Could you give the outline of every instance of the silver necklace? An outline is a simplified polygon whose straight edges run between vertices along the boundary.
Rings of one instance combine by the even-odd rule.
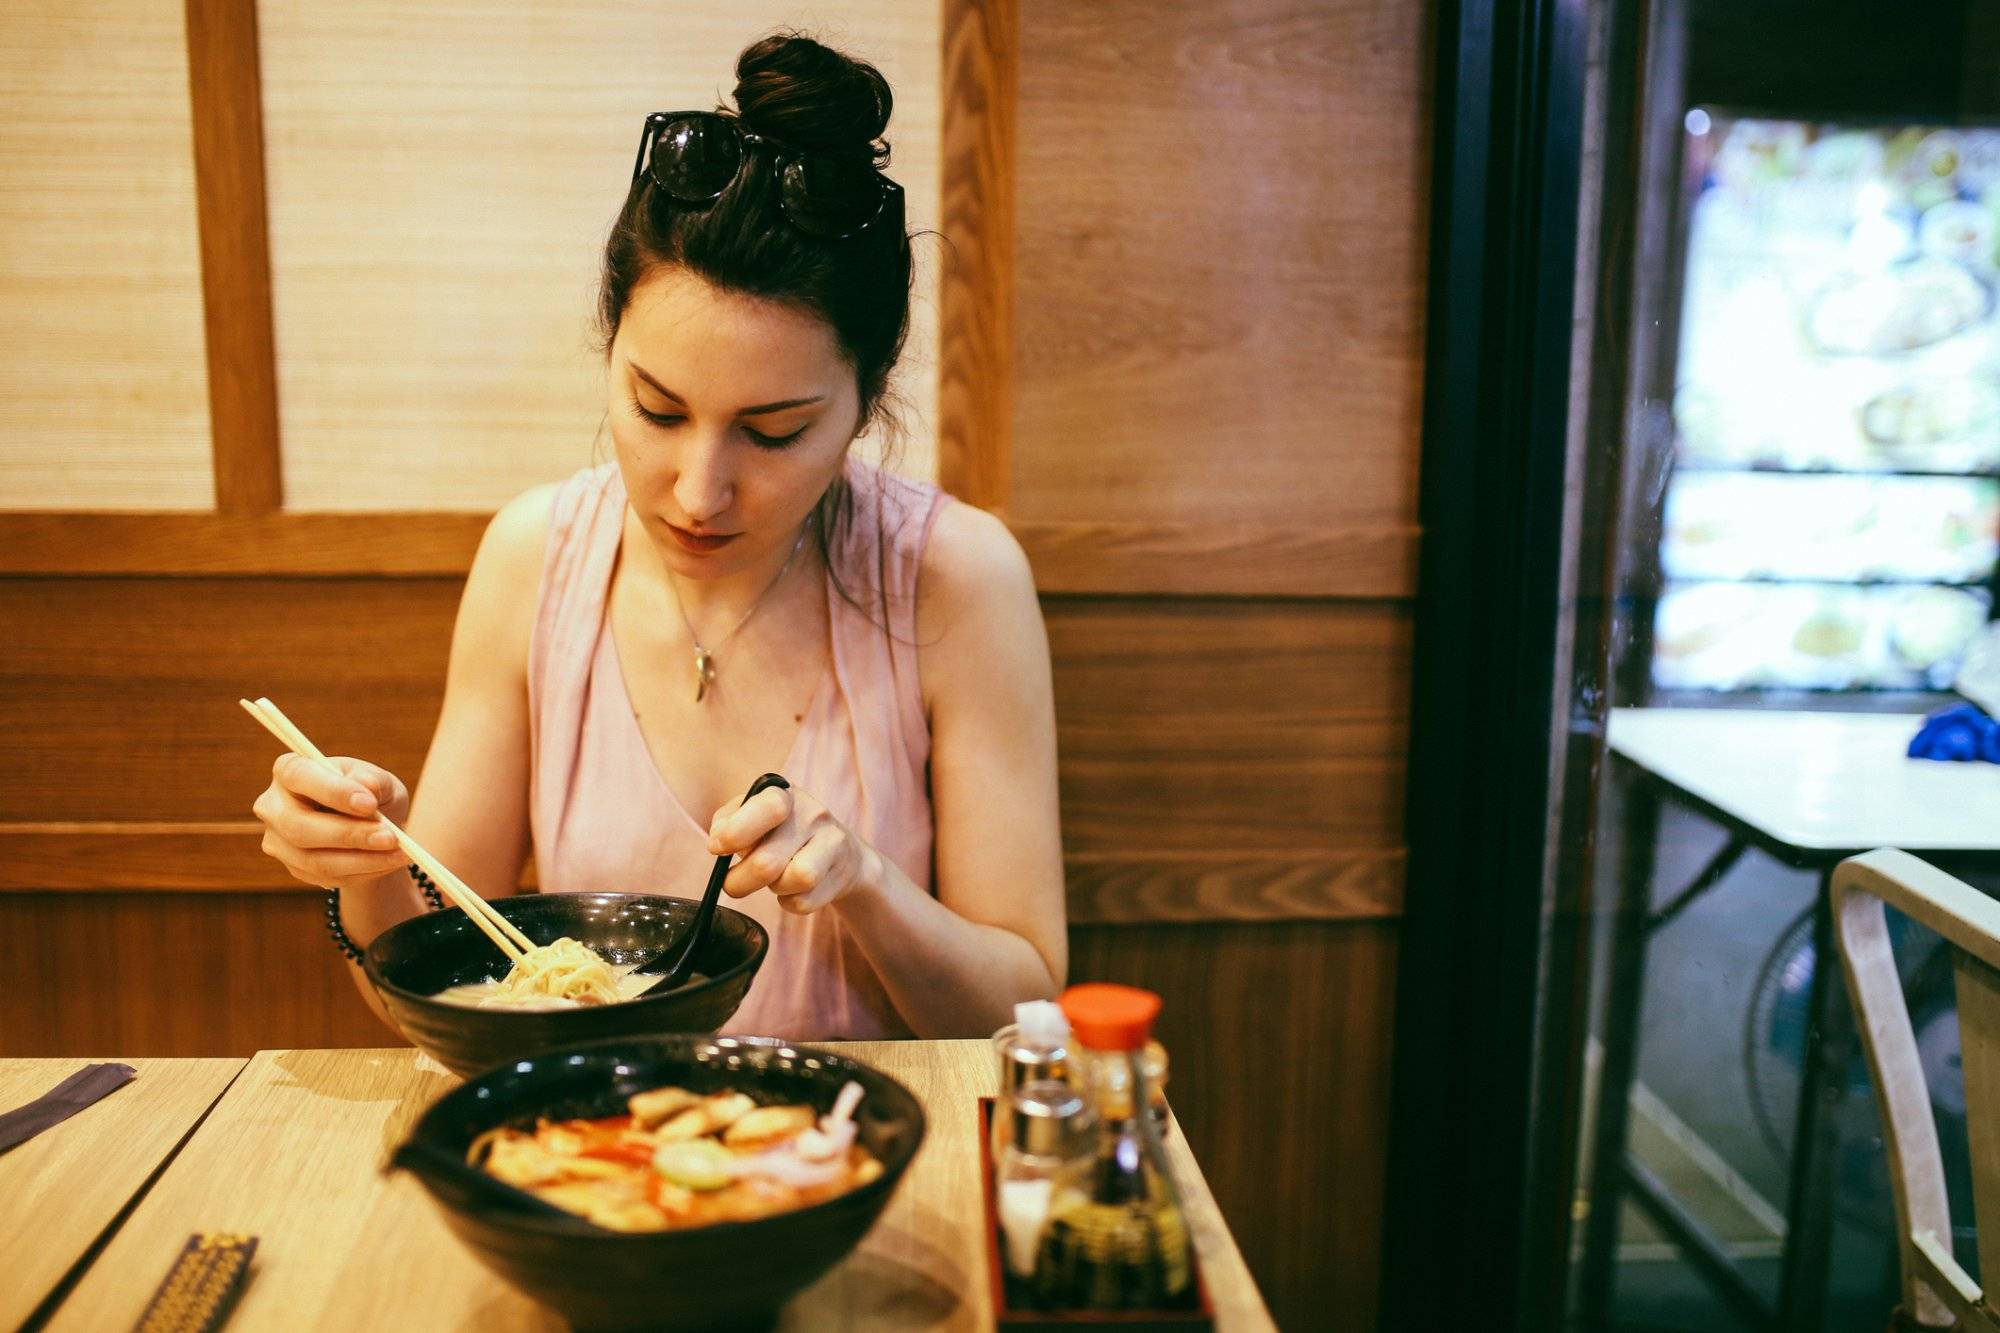
[[[704,645],[687,614],[675,579],[670,570],[665,572],[675,603],[694,646],[695,701],[702,702],[708,688],[716,680],[717,672],[715,653],[730,643],[743,628],[782,579],[801,548],[812,523],[809,515],[792,548],[778,571],[732,628],[712,647]]]

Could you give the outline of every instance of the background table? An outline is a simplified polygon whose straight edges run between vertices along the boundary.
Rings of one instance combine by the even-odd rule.
[[[1905,753],[1922,720],[1918,715],[1647,708],[1614,710],[1609,723],[1608,747],[1751,836],[1764,838],[1781,855],[1837,858],[1880,847],[1953,852],[2000,852],[2000,765],[1911,760]]]
[[[228,1088],[247,1062],[239,1058],[218,1059],[129,1059],[137,1075],[128,1084],[0,1156],[0,1309],[0,1328],[18,1328],[44,1302]],[[85,1058],[0,1060],[0,1109],[11,1109],[34,1100],[95,1060]]]
[[[450,1235],[429,1197],[406,1175],[381,1176],[379,1165],[429,1103],[459,1080],[413,1051],[294,1051],[260,1052],[56,1312],[51,1330],[129,1328],[189,1233],[240,1230],[260,1237],[254,1268],[228,1329],[377,1328],[555,1330],[564,1326],[553,1314],[500,1282]],[[957,1041],[829,1044],[899,1078],[917,1094],[929,1118],[926,1140],[888,1208],[859,1248],[790,1305],[781,1328],[991,1328],[992,1316],[983,1245],[976,1100],[995,1091],[997,1076],[988,1042]],[[1222,1329],[1269,1328],[1272,1322],[1177,1127],[1167,1144]]]
[[[1719,1294],[1750,1324],[1818,1330],[1831,1237],[1835,1117],[1825,1099],[1844,1095],[1844,1078],[1824,1079],[1853,1057],[1852,1025],[1833,961],[1827,879],[1840,859],[1879,847],[1901,847],[1950,868],[1975,869],[2000,864],[2000,765],[1909,760],[1905,751],[1923,719],[1909,714],[1647,708],[1612,710],[1607,746],[1626,772],[1622,883],[1612,942],[1580,1305],[1586,1322],[1608,1314],[1621,1197],[1628,1194]],[[1821,876],[1813,912],[1815,956],[1805,1053],[1785,1215],[1786,1227],[1777,1309],[1769,1309],[1722,1248],[1626,1151],[1627,1111],[1635,1070],[1647,939],[1710,889],[1752,848]],[[1663,801],[1693,810],[1726,831],[1726,843],[1694,878],[1655,909],[1652,888],[1659,810]]]

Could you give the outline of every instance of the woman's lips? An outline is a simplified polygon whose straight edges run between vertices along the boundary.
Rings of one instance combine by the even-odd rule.
[[[738,534],[697,534],[668,523],[669,530],[676,540],[684,549],[696,554],[711,553],[719,550],[735,539]]]

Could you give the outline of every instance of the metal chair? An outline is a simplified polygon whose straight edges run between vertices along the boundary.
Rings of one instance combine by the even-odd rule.
[[[1883,909],[1885,902],[1940,935],[1952,946],[1967,1108],[1980,1268],[1984,1276],[2000,1282],[2000,903],[1904,851],[1879,850],[1841,862],[1830,879],[1834,933],[1869,1064],[1884,1131],[1894,1190],[1902,1277],[1902,1302],[1892,1316],[1892,1329],[1954,1328],[2000,1333],[2000,1314],[1953,1256],[1945,1179],[1934,1120]]]

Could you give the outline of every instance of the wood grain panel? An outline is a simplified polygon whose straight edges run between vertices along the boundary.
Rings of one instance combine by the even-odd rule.
[[[1037,587],[1045,594],[1139,594],[1279,596],[1330,598],[1399,598],[1415,593],[1418,529],[1410,526],[1351,527],[1097,522],[1048,523],[1020,520],[1009,523],[1032,562]]]
[[[1071,931],[1071,978],[1125,981],[1155,990],[1165,999],[1158,1033],[1170,1052],[1169,1092],[1177,1115],[1280,1328],[1371,1330],[1375,1323],[1396,936],[1393,923],[1102,927]]]
[[[1054,600],[1046,607],[1055,671],[1065,848],[1073,854],[1107,851],[1208,851],[1392,848],[1400,845],[1409,623],[1407,608],[1394,605],[1228,601],[1150,602]]]
[[[144,890],[231,893],[248,889],[309,891],[311,887],[290,879],[261,849],[263,826],[252,818],[229,821],[166,821],[125,823],[94,821],[0,824],[0,892],[83,892]]]
[[[1277,855],[1119,853],[1069,856],[1065,863],[1070,922],[1078,924],[1208,921],[1340,920],[1392,917],[1401,910],[1403,856],[1400,851],[1374,849]],[[313,892],[313,887],[289,880],[261,851],[262,825],[245,821],[128,823],[68,822],[0,824],[0,892]],[[523,879],[533,882],[532,863]]]
[[[235,709],[238,696],[270,695],[332,752],[365,754],[412,780],[433,727],[459,585],[456,580],[0,580],[0,622],[16,628],[0,645],[0,716],[12,762],[0,767],[0,822],[241,820],[273,757],[271,743]],[[1400,844],[1408,611],[1393,605],[1226,601],[1157,603],[1059,599],[1047,607],[1055,669],[1066,844],[1071,853],[1391,850]]]
[[[710,106],[733,87],[736,54],[766,30],[811,17],[775,0],[720,6],[656,5],[607,0],[552,6],[460,0],[359,0],[334,6],[290,0],[261,8],[273,269],[287,501],[300,510],[491,509],[518,491],[588,464],[606,399],[590,332],[603,239],[625,195],[643,116],[655,110]],[[847,4],[820,35],[878,63],[893,86],[896,106],[889,136],[913,231],[936,227],[938,212],[940,21],[937,7],[895,0]],[[923,245],[907,369],[899,382],[910,422],[900,467],[933,476],[935,253]]]
[[[6,736],[7,763],[0,766],[0,821],[241,820],[265,782],[277,748],[235,705],[238,697],[270,696],[331,753],[366,755],[413,783],[434,726],[460,583],[455,580],[294,580],[0,580],[0,621],[11,629],[0,641],[0,733]]]
[[[1403,526],[1415,517],[1427,176],[1426,5],[1343,0],[1306,6],[1280,0],[1214,6],[1122,0],[1086,5],[1027,0],[1021,7],[1014,458],[1009,512],[1018,521]]]
[[[185,25],[181,4],[136,0],[16,0],[0,8],[0,275],[0,507],[115,506],[154,509],[204,508],[211,502],[208,413]]]
[[[403,512],[242,515],[0,511],[0,575],[462,575],[468,570],[488,515],[471,512]],[[1156,524],[1015,522],[1012,526],[1033,566],[1038,587],[1046,594],[1184,596],[1252,595],[1325,598],[1396,598],[1414,592],[1417,533],[1414,528],[1232,527]]]
[[[947,491],[972,503],[998,509],[1007,505],[1012,432],[1015,197],[1014,131],[1018,93],[1019,18],[1016,0],[944,0],[941,223],[947,246],[939,295],[938,478]]]
[[[0,512],[0,576],[163,575],[215,574],[230,575],[464,576],[491,514],[402,512],[246,515],[35,512]]]
[[[216,508],[225,514],[258,514],[278,510],[282,501],[266,211],[256,0],[186,0],[195,171],[200,220],[204,306]]]
[[[1326,852],[1307,852],[1289,856],[1218,853],[1071,855],[1065,858],[1069,919],[1075,925],[1220,921],[1349,920],[1396,917],[1402,910],[1404,855],[1400,849],[1367,849]]]
[[[272,1046],[367,1046],[395,1040],[364,1005],[327,937],[319,896],[301,893],[155,894],[0,894],[0,965],[24,981],[0,1006],[0,1049],[11,1055],[247,1055]]]

